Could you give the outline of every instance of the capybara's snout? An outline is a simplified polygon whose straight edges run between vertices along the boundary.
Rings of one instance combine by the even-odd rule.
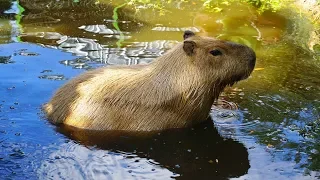
[[[245,45],[235,43],[231,42],[228,42],[228,44],[230,44],[232,48],[232,52],[234,53],[234,57],[238,57],[237,59],[241,61],[240,64],[247,68],[245,68],[248,76],[250,75],[254,68],[256,63],[256,55],[253,49]]]
[[[244,53],[248,55],[246,55],[247,59],[246,57],[247,60],[248,66],[249,71],[252,72],[255,66],[256,62],[256,55],[252,48],[243,45],[244,51],[245,52],[247,53]]]
[[[248,58],[248,62],[249,68],[253,69],[256,63],[256,55],[254,51],[250,47],[246,46],[245,46],[248,57],[246,58]]]

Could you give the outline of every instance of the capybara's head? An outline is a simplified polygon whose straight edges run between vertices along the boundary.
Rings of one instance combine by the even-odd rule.
[[[255,52],[250,48],[248,46],[226,41],[214,39],[214,38],[198,36],[191,31],[185,31],[184,36],[183,49],[187,56],[192,60],[195,65],[199,66],[206,76],[211,76],[207,78],[214,78],[216,83],[220,83],[220,85],[231,85],[238,81],[245,79],[250,75],[253,70],[255,65],[256,57]]]

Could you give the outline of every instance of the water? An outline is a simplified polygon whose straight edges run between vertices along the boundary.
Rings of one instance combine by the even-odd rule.
[[[268,12],[260,14],[251,5],[235,3],[219,6],[223,10],[209,13],[199,2],[175,2],[166,5],[164,9],[151,9],[141,4],[133,6],[123,5],[126,1],[40,1],[21,0],[0,17],[1,34],[0,39],[0,147],[0,176],[5,179],[174,179],[319,179],[320,103],[320,67],[319,54],[311,52],[310,45],[313,41],[306,38],[314,30],[303,18],[286,9],[276,13]],[[220,100],[219,107],[213,107],[211,116],[216,128],[209,121],[192,128],[166,131],[159,134],[125,134],[117,132],[84,132],[65,127],[56,127],[47,122],[40,109],[42,104],[48,101],[52,94],[69,79],[92,68],[120,64],[127,65],[149,63],[156,57],[160,56],[182,39],[182,32],[187,29],[191,29],[199,34],[231,40],[251,46],[257,52],[257,64],[251,78],[226,89]]]

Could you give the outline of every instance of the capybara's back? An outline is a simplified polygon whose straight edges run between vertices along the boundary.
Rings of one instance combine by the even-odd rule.
[[[178,44],[168,52],[147,65],[119,66],[105,67],[89,71],[71,80],[58,90],[49,103],[43,107],[50,121],[55,124],[63,124],[79,128],[95,130],[153,131],[162,130],[172,128],[180,128],[187,127],[205,120],[214,101],[227,85],[232,85],[236,82],[247,78],[253,70],[255,63],[255,54],[253,50],[246,46],[207,37],[196,36],[192,31],[185,31],[184,36],[184,41]]]

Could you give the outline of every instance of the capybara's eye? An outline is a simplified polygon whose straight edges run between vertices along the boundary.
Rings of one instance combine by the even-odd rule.
[[[209,52],[214,56],[217,56],[222,55],[222,52],[216,49]]]

